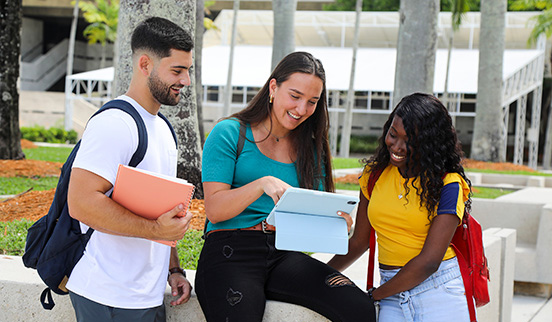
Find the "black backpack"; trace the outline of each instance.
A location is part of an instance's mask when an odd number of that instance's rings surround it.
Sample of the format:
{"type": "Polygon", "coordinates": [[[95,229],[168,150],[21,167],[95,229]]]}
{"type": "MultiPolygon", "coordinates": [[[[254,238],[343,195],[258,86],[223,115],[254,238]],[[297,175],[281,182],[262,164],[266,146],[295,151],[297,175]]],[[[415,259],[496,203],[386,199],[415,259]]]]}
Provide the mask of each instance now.
{"type": "MultiPolygon", "coordinates": [[[[52,296],[51,291],[60,295],[69,294],[65,286],[74,267],[81,258],[87,243],[93,231],[92,227],[84,234],[82,234],[79,222],[71,217],[68,212],[67,199],[68,186],[73,163],[81,142],[79,141],[73,149],[62,168],[61,173],[55,192],[54,199],[47,214],[34,223],[28,230],[24,254],[22,258],[25,266],[31,268],[36,269],[41,278],[47,286],[40,296],[41,303],[45,309],[50,310],[55,306],[52,296]]],[[[147,150],[148,140],[146,127],[140,115],[128,102],[121,100],[112,100],[100,108],[91,118],[106,110],[114,108],[122,110],[132,116],[137,125],[139,141],[137,149],[130,160],[129,165],[135,167],[142,161],[147,150]]],[[[162,114],[157,113],[168,125],[176,142],[176,135],[170,123],[162,114]]]]}

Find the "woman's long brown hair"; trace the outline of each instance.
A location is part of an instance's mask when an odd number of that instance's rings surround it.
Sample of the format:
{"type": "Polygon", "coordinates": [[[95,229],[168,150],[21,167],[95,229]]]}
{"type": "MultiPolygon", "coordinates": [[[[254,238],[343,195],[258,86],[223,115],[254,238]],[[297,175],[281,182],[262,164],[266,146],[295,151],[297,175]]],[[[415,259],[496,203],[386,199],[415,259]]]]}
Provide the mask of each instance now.
{"type": "Polygon", "coordinates": [[[314,113],[290,133],[292,144],[296,149],[296,156],[295,165],[299,178],[300,188],[317,189],[321,186],[327,191],[335,191],[331,163],[331,157],[328,140],[329,123],[326,92],[325,71],[320,61],[307,52],[295,52],[284,57],[276,67],[262,88],[242,111],[233,114],[229,118],[236,118],[241,122],[252,124],[256,124],[270,117],[273,105],[269,103],[269,84],[271,79],[275,79],[279,86],[295,73],[302,73],[314,75],[322,80],[323,88],[314,113]]]}

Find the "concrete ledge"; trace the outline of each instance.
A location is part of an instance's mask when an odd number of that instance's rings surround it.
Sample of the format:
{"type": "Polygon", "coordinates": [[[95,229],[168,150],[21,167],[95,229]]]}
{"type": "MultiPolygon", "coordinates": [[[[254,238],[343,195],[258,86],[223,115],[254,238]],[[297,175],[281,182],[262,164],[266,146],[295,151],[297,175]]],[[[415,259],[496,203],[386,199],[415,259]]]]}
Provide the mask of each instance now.
{"type": "MultiPolygon", "coordinates": [[[[40,295],[45,287],[35,270],[24,267],[21,258],[16,256],[0,256],[0,321],[20,322],[35,321],[62,321],[67,322],[76,321],[74,313],[69,296],[62,296],[54,294],[55,307],[50,311],[43,309],[40,300],[40,295]]],[[[326,318],[306,308],[296,305],[273,301],[267,301],[263,322],[278,322],[282,321],[297,322],[329,322],[326,318]]],[[[188,303],[174,307],[169,304],[172,297],[168,288],[164,294],[167,311],[167,322],[201,322],[205,320],[195,293],[188,303]]],[[[191,284],[195,279],[195,271],[187,271],[191,284]]]]}
{"type": "Polygon", "coordinates": [[[514,281],[521,282],[548,284],[552,284],[552,276],[549,271],[552,264],[552,253],[550,249],[552,242],[552,204],[548,203],[552,200],[552,188],[534,188],[530,187],[495,199],[487,199],[473,198],[472,209],[472,214],[481,224],[484,229],[495,227],[502,227],[516,230],[515,264],[514,281]]]}
{"type": "Polygon", "coordinates": [[[552,186],[552,177],[535,176],[527,175],[519,175],[497,174],[489,173],[467,172],[466,174],[474,186],[493,187],[509,189],[520,189],[528,187],[551,188],[552,186]]]}
{"type": "MultiPolygon", "coordinates": [[[[45,287],[35,270],[25,268],[20,257],[14,256],[0,256],[0,321],[61,321],[68,322],[75,321],[74,312],[68,296],[61,296],[54,294],[54,301],[56,305],[52,311],[42,309],[39,298],[45,287]]],[[[488,258],[491,271],[491,280],[489,287],[491,302],[487,305],[477,309],[478,322],[510,322],[513,291],[514,258],[516,231],[511,229],[492,228],[485,231],[483,236],[485,251],[488,258]]],[[[267,301],[263,322],[328,322],[329,320],[313,311],[297,305],[273,301],[267,301]]],[[[168,288],[165,293],[165,302],[167,306],[167,321],[190,322],[201,322],[205,320],[195,293],[188,303],[174,307],[169,304],[172,297],[168,288]]],[[[365,286],[366,262],[366,253],[354,266],[344,272],[361,287],[365,286]]],[[[195,278],[195,271],[186,271],[189,278],[193,285],[195,278]]]]}

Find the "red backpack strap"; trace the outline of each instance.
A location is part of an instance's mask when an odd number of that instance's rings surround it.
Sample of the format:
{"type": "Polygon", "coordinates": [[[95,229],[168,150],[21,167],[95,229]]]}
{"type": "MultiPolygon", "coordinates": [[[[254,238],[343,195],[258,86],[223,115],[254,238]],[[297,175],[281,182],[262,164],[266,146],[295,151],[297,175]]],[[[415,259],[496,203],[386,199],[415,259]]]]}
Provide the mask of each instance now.
{"type": "Polygon", "coordinates": [[[475,308],[473,298],[473,291],[471,283],[470,270],[468,266],[467,259],[465,259],[459,249],[453,244],[451,244],[457,255],[457,258],[459,265],[465,289],[465,293],[470,317],[470,322],[477,322],[476,317],[475,308]]]}
{"type": "MultiPolygon", "coordinates": [[[[367,284],[366,291],[373,287],[374,266],[375,256],[375,231],[372,226],[370,228],[369,253],[368,265],[367,276],[367,284]]],[[[368,196],[371,198],[372,192],[374,188],[376,182],[379,178],[383,171],[383,169],[379,169],[371,172],[368,180],[367,189],[368,196]]]]}

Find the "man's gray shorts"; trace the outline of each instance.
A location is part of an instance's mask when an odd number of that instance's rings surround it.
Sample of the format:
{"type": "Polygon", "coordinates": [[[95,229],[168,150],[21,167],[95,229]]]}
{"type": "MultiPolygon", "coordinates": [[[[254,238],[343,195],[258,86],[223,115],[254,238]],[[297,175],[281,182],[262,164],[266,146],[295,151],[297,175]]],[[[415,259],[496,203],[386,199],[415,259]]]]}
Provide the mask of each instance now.
{"type": "Polygon", "coordinates": [[[100,321],[125,322],[135,321],[144,322],[166,322],[165,306],[163,305],[157,307],[145,309],[128,309],[116,308],[100,304],[72,292],[70,292],[70,298],[76,314],[76,318],[78,322],[100,321]]]}

